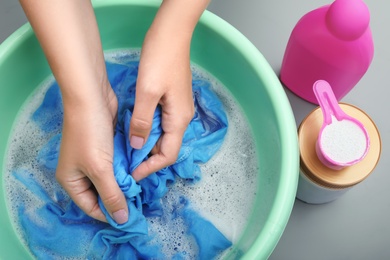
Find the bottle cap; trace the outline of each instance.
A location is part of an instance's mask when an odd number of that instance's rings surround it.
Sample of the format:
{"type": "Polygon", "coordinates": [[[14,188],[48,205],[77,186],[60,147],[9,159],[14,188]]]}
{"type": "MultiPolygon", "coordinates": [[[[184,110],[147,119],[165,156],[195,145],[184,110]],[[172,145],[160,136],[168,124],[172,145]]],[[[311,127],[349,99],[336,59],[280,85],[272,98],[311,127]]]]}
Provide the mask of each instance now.
{"type": "Polygon", "coordinates": [[[335,0],[330,6],[326,16],[327,25],[330,31],[337,37],[344,40],[354,40],[360,37],[367,29],[369,25],[370,20],[370,16],[369,9],[363,1],[359,0],[335,0]]]}

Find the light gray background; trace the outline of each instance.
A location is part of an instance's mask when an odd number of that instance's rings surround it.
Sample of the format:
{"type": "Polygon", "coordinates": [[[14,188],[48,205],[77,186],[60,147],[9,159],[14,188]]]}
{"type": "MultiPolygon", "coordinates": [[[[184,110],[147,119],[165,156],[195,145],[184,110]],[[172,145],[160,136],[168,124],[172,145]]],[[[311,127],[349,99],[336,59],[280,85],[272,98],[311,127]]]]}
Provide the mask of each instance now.
{"type": "MultiPolygon", "coordinates": [[[[390,1],[382,0],[365,0],[371,12],[371,27],[374,39],[375,51],[374,59],[368,71],[359,83],[342,101],[356,106],[368,113],[375,122],[381,134],[383,148],[380,162],[374,172],[365,180],[334,202],[323,205],[309,205],[296,201],[289,221],[282,238],[269,259],[317,259],[390,259],[390,183],[389,166],[390,124],[388,119],[390,111],[389,89],[390,85],[386,79],[390,74],[390,1]]],[[[260,50],[278,75],[286,44],[293,28],[302,15],[316,8],[332,2],[323,0],[270,0],[266,1],[252,0],[213,0],[208,9],[223,18],[243,33],[260,50]]],[[[17,0],[0,0],[0,43],[19,27],[27,21],[17,0]]],[[[304,101],[293,94],[286,89],[298,126],[302,120],[315,106],[304,101]]]]}

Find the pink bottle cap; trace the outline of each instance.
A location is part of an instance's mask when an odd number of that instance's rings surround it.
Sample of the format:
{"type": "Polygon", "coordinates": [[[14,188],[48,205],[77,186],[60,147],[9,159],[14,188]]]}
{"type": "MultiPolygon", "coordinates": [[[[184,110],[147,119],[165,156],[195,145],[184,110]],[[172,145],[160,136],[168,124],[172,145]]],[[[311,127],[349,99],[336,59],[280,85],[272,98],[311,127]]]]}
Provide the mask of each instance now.
{"type": "Polygon", "coordinates": [[[326,18],[327,25],[329,29],[335,36],[344,40],[354,40],[360,37],[366,31],[369,24],[370,18],[369,10],[363,1],[358,0],[337,0],[332,4],[331,4],[327,13],[326,18]]]}

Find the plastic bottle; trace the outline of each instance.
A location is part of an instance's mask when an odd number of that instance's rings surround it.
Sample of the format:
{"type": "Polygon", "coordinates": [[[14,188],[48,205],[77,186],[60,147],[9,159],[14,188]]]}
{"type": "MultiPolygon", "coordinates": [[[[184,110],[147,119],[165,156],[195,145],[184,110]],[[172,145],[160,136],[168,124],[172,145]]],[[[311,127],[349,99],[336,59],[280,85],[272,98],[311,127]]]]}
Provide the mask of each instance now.
{"type": "Polygon", "coordinates": [[[331,5],[327,5],[314,10],[303,16],[298,22],[292,32],[285,51],[280,74],[280,78],[284,85],[297,95],[311,103],[318,104],[315,96],[312,90],[313,83],[318,79],[323,79],[329,82],[338,101],[339,101],[356,85],[366,72],[373,58],[374,52],[374,48],[371,31],[369,26],[370,16],[368,8],[362,0],[335,0],[331,5]]]}

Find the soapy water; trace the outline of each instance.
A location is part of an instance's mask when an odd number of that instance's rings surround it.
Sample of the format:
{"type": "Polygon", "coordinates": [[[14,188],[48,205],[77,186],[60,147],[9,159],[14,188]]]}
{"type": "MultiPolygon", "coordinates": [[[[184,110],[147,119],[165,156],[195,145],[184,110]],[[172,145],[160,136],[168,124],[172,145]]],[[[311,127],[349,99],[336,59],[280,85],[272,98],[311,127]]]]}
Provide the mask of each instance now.
{"type": "MultiPolygon", "coordinates": [[[[249,125],[240,107],[233,97],[217,80],[198,66],[192,64],[193,79],[202,79],[208,81],[222,102],[229,121],[229,128],[222,147],[212,159],[201,167],[202,179],[197,184],[189,184],[184,180],[178,179],[161,201],[165,212],[172,212],[172,207],[177,204],[178,197],[185,196],[191,203],[192,208],[215,225],[233,244],[238,241],[246,225],[256,195],[258,164],[254,142],[249,125]]],[[[12,174],[13,169],[23,168],[32,174],[37,183],[43,187],[49,196],[54,197],[58,196],[69,197],[56,181],[53,175],[41,167],[36,160],[39,148],[59,132],[50,133],[50,136],[37,127],[30,119],[33,113],[40,105],[49,86],[53,83],[54,79],[50,76],[31,96],[20,111],[9,142],[4,178],[8,209],[14,222],[14,227],[22,241],[27,245],[28,238],[23,237],[23,228],[19,226],[17,204],[29,205],[25,212],[32,215],[35,209],[43,206],[42,201],[33,196],[32,192],[18,181],[12,174]]],[[[156,217],[148,218],[149,232],[161,238],[157,241],[162,243],[163,252],[168,258],[178,251],[187,252],[186,259],[195,259],[196,251],[192,238],[185,235],[186,227],[180,218],[170,218],[164,215],[160,218],[156,217]]],[[[139,59],[139,50],[123,50],[105,53],[105,57],[107,61],[119,62],[139,59]]],[[[86,241],[85,254],[88,249],[88,241],[86,241]]],[[[73,258],[86,258],[81,255],[73,258]]],[[[62,116],[62,112],[58,111],[58,116],[62,116]]],[[[36,219],[37,224],[43,220],[36,219]]]]}
{"type": "Polygon", "coordinates": [[[359,160],[363,157],[366,151],[367,143],[366,137],[364,131],[357,124],[350,120],[343,120],[339,121],[332,115],[332,123],[328,125],[324,129],[322,133],[321,140],[321,146],[322,152],[335,162],[344,164],[359,160]]]}

